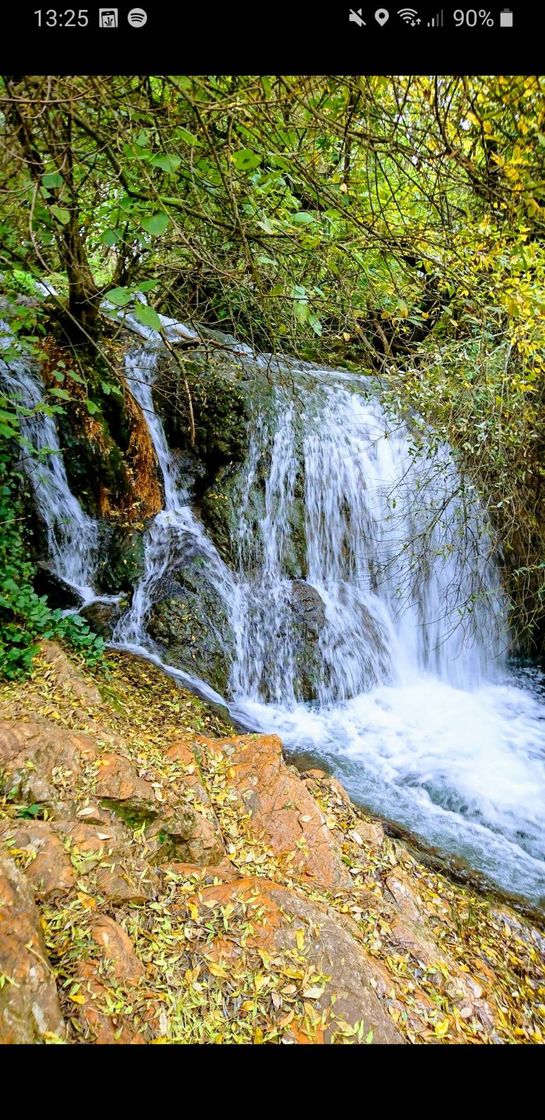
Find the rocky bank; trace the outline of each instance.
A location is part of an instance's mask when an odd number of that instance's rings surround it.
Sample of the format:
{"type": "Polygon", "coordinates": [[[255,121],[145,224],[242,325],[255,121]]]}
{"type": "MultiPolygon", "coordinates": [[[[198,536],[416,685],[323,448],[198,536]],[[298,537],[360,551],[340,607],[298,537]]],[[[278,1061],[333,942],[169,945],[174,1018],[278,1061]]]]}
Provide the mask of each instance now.
{"type": "Polygon", "coordinates": [[[473,1043],[542,1042],[545,1019],[545,939],[539,929],[506,907],[469,891],[421,864],[402,841],[387,837],[382,826],[353,806],[339,782],[318,769],[299,772],[283,759],[281,741],[274,736],[234,735],[217,714],[148,663],[116,653],[92,676],[55,644],[43,642],[31,681],[3,686],[0,693],[0,1037],[2,1043],[473,1043]]]}

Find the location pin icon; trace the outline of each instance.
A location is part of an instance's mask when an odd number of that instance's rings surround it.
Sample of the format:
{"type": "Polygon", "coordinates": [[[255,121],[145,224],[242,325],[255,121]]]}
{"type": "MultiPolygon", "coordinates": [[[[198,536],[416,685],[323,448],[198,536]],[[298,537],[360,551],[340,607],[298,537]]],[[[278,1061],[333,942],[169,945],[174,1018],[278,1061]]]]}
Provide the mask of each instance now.
{"type": "Polygon", "coordinates": [[[375,13],[375,18],[380,26],[384,26],[389,18],[389,11],[383,8],[378,8],[375,13]]]}

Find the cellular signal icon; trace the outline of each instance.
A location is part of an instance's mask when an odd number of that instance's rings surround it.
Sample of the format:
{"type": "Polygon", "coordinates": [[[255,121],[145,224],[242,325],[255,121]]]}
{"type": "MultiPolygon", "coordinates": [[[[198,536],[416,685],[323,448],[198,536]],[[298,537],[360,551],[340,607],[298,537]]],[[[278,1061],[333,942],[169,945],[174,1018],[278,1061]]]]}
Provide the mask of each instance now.
{"type": "Polygon", "coordinates": [[[432,19],[428,21],[427,26],[430,27],[442,27],[444,24],[444,14],[443,10],[439,11],[432,19]]]}

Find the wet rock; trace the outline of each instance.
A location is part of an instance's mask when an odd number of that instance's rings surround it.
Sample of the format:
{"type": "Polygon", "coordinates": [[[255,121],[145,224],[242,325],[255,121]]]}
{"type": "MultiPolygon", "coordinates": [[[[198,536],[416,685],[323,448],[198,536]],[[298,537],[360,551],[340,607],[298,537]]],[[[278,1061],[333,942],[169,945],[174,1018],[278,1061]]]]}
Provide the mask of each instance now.
{"type": "Polygon", "coordinates": [[[220,468],[213,482],[200,497],[197,506],[198,512],[209,534],[223,559],[228,565],[236,566],[236,550],[233,543],[234,513],[234,491],[236,490],[237,476],[232,467],[220,468]]]}
{"type": "Polygon", "coordinates": [[[62,609],[77,608],[81,605],[82,597],[60,577],[54,573],[47,563],[38,560],[33,581],[33,586],[37,595],[47,597],[48,605],[53,609],[62,609]]]}
{"type": "Polygon", "coordinates": [[[404,1042],[388,1013],[387,1004],[379,999],[371,983],[373,972],[369,959],[361,947],[340,923],[334,911],[314,904],[304,897],[280,885],[258,878],[246,878],[202,889],[189,902],[195,906],[209,907],[214,901],[223,906],[244,907],[244,919],[250,931],[244,947],[223,939],[218,946],[219,953],[214,955],[214,943],[207,945],[204,953],[212,959],[217,955],[228,964],[242,954],[256,950],[293,960],[295,955],[307,971],[312,966],[321,979],[301,994],[307,1001],[307,1023],[297,1022],[290,1024],[290,1032],[295,1041],[330,1042],[339,1038],[345,1030],[363,1022],[363,1039],[377,1043],[398,1044],[404,1042]],[[308,1020],[311,1015],[316,1023],[313,1031],[309,1029],[308,1020]]]}
{"type": "Polygon", "coordinates": [[[305,626],[315,634],[319,634],[325,623],[325,605],[318,591],[310,584],[303,580],[293,580],[291,584],[291,601],[294,612],[298,618],[304,622],[305,626]]]}
{"type": "MultiPolygon", "coordinates": [[[[82,768],[96,758],[96,751],[92,740],[85,734],[70,731],[43,720],[20,722],[0,721],[0,757],[1,787],[8,793],[30,804],[44,805],[60,815],[67,815],[76,784],[82,781],[82,768]]],[[[67,680],[68,687],[72,689],[74,682],[67,680]]]]}
{"type": "Polygon", "coordinates": [[[231,630],[222,598],[206,579],[207,559],[193,556],[183,567],[171,573],[157,591],[157,600],[151,610],[148,626],[151,637],[155,640],[166,659],[170,663],[206,681],[223,696],[227,690],[231,660],[234,648],[234,636],[231,630]]]}
{"type": "Polygon", "coordinates": [[[105,640],[109,640],[113,633],[114,628],[122,613],[122,608],[116,603],[94,602],[83,608],[79,613],[86,620],[93,631],[105,640]]]}
{"type": "Polygon", "coordinates": [[[4,847],[6,856],[15,852],[24,859],[24,871],[26,879],[32,884],[38,896],[45,898],[52,898],[68,893],[75,884],[76,876],[69,857],[60,839],[56,836],[50,823],[39,821],[11,820],[13,821],[0,821],[0,846],[4,847]]]}
{"type": "Polygon", "coordinates": [[[63,1039],[67,1033],[59,1005],[52,969],[49,964],[38,913],[33,896],[33,888],[12,860],[4,859],[0,861],[0,973],[7,979],[0,990],[0,1044],[28,1044],[54,1038],[63,1039]]]}
{"type": "Polygon", "coordinates": [[[300,874],[313,879],[331,890],[351,888],[351,877],[341,858],[339,849],[331,835],[322,813],[303,782],[283,761],[281,739],[272,735],[249,735],[220,740],[203,740],[203,765],[206,770],[205,760],[224,757],[228,762],[226,782],[238,796],[243,810],[249,814],[248,827],[252,834],[269,845],[274,854],[289,857],[290,866],[300,874]]]}
{"type": "Polygon", "coordinates": [[[97,581],[104,594],[130,593],[144,573],[144,529],[103,523],[102,528],[102,544],[100,558],[97,568],[97,581]]]}
{"type": "Polygon", "coordinates": [[[203,466],[208,477],[213,478],[222,466],[244,462],[248,440],[248,427],[247,400],[239,382],[245,370],[234,356],[220,357],[213,349],[204,358],[196,356],[183,364],[183,369],[167,354],[160,356],[154,388],[154,401],[158,412],[162,417],[170,446],[181,449],[198,464],[203,466]]]}

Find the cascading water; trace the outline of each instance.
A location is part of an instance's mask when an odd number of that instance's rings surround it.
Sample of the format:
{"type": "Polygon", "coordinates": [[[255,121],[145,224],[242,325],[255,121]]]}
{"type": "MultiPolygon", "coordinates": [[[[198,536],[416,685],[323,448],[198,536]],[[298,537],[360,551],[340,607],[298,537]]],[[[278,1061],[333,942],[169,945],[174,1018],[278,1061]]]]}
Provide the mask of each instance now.
{"type": "Polygon", "coordinates": [[[23,360],[6,361],[0,359],[0,381],[10,396],[20,407],[20,429],[29,446],[29,454],[24,457],[23,466],[33,488],[37,507],[46,527],[52,571],[80,595],[85,603],[96,599],[93,581],[98,552],[99,535],[97,522],[85,513],[69,486],[54,419],[44,411],[43,392],[39,378],[23,360]]]}
{"type": "MultiPolygon", "coordinates": [[[[156,661],[160,660],[156,649],[146,633],[146,621],[154,599],[154,592],[163,577],[188,563],[196,555],[203,561],[206,578],[223,600],[232,604],[237,594],[233,577],[189,506],[189,494],[181,483],[175,460],[168,447],[162,424],[155,411],[152,392],[157,358],[157,351],[148,349],[128,356],[126,363],[126,375],[129,388],[140,406],[147,423],[163,480],[165,507],[154,519],[146,533],[145,546],[145,568],[143,576],[135,590],[130,608],[117,624],[113,636],[113,644],[141,653],[151,654],[156,661]]],[[[170,671],[211,699],[221,701],[221,697],[205,682],[200,681],[191,674],[176,670],[171,666],[170,671]]],[[[210,627],[216,625],[211,618],[210,627]]],[[[219,641],[224,637],[218,632],[219,641]]]]}
{"type": "Polygon", "coordinates": [[[490,546],[474,489],[462,483],[447,449],[439,447],[431,461],[413,456],[406,427],[391,430],[378,401],[361,398],[356,377],[351,391],[340,384],[323,382],[332,376],[324,371],[319,380],[308,375],[299,388],[296,408],[291,391],[278,390],[272,425],[260,424],[254,434],[238,501],[237,539],[244,615],[239,624],[239,656],[233,675],[234,692],[258,698],[268,695],[288,706],[301,697],[297,692],[293,628],[290,624],[292,587],[289,570],[298,551],[298,572],[319,594],[325,608],[315,695],[321,706],[349,699],[377,684],[410,681],[416,672],[429,671],[455,685],[469,686],[497,671],[507,640],[501,623],[504,612],[497,571],[489,558],[490,546]],[[264,477],[264,511],[257,517],[253,497],[258,476],[264,477]],[[304,492],[299,499],[299,513],[295,491],[304,480],[304,492]]]}
{"type": "MultiPolygon", "coordinates": [[[[199,556],[208,581],[224,603],[235,645],[224,644],[231,666],[229,708],[247,727],[279,733],[288,749],[324,761],[363,805],[405,826],[441,850],[464,858],[502,887],[536,901],[545,897],[545,699],[537,675],[515,676],[506,665],[506,611],[485,518],[474,489],[461,479],[447,447],[414,454],[408,429],[387,419],[376,396],[364,393],[361,379],[346,373],[305,369],[276,370],[270,404],[257,412],[246,462],[233,501],[233,547],[238,559],[233,572],[226,566],[195,514],[152,400],[158,339],[145,336],[147,345],[127,360],[127,381],[146,418],[163,478],[166,506],[149,526],[145,541],[145,572],[114,634],[113,644],[145,654],[161,665],[161,656],[146,632],[147,619],[162,578],[199,556]]],[[[38,411],[28,420],[32,445],[56,452],[30,474],[47,527],[55,571],[83,592],[91,585],[97,532],[69,490],[53,422],[38,411]]],[[[41,401],[38,383],[28,372],[10,367],[2,378],[32,408],[41,401]]],[[[206,682],[169,664],[168,671],[212,699],[222,699],[206,682]]],[[[176,324],[167,325],[172,332],[191,334],[176,324]]],[[[208,620],[219,639],[217,618],[208,620]]],[[[257,358],[253,372],[268,363],[257,358]]]]}
{"type": "Polygon", "coordinates": [[[447,447],[414,453],[407,427],[390,423],[376,398],[362,396],[360,379],[323,370],[300,375],[295,403],[292,390],[277,390],[276,416],[256,427],[237,499],[241,619],[238,628],[238,658],[233,670],[233,713],[256,728],[279,733],[287,748],[326,761],[357,801],[401,824],[439,848],[463,858],[506,889],[538,900],[545,896],[545,705],[536,680],[521,682],[508,672],[506,609],[485,517],[475,489],[462,480],[447,447]],[[294,557],[298,550],[305,580],[319,595],[324,607],[314,671],[314,701],[304,703],[301,687],[308,684],[297,665],[297,639],[290,602],[294,557]],[[260,507],[255,498],[260,479],[264,494],[260,507]]]}

